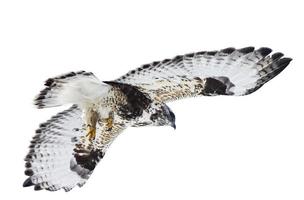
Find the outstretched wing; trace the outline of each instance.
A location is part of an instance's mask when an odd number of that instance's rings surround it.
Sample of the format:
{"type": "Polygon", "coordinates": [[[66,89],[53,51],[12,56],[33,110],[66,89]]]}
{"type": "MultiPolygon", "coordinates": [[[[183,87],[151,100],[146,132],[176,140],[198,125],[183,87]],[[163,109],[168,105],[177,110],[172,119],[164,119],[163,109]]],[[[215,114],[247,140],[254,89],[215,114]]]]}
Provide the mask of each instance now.
{"type": "Polygon", "coordinates": [[[41,124],[31,142],[30,150],[25,159],[26,162],[25,166],[26,168],[25,173],[28,177],[23,184],[24,187],[33,186],[35,190],[39,190],[44,189],[54,191],[61,189],[68,191],[77,185],[82,186],[91,175],[96,165],[104,155],[108,147],[117,135],[123,131],[125,127],[124,124],[114,124],[113,128],[109,131],[102,126],[97,126],[96,137],[94,141],[89,141],[86,137],[86,126],[81,116],[83,111],[78,106],[74,105],[71,108],[56,115],[46,122],[41,124]]]}
{"type": "Polygon", "coordinates": [[[283,58],[283,53],[275,53],[271,55],[272,50],[268,48],[261,48],[256,50],[252,47],[248,47],[240,49],[228,48],[219,51],[201,52],[194,53],[178,56],[172,59],[165,59],[165,60],[144,65],[115,80],[117,82],[130,84],[136,86],[153,97],[164,101],[168,101],[186,97],[201,95],[213,96],[214,95],[245,95],[254,92],[264,84],[277,75],[290,63],[291,58],[283,58]]]}

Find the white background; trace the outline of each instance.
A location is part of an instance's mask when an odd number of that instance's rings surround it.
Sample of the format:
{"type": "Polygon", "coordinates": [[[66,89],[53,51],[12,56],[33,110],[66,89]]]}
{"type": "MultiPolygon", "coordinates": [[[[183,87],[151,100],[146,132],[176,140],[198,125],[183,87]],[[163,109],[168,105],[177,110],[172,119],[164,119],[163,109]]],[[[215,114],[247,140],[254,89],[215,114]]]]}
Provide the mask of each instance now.
{"type": "Polygon", "coordinates": [[[236,200],[261,199],[304,199],[304,192],[303,77],[304,73],[303,50],[304,39],[303,22],[304,16],[301,1],[258,0],[246,1],[213,1],[135,1],[131,0],[119,1],[49,1],[33,0],[21,1],[7,0],[0,3],[1,134],[1,166],[1,199],[6,195],[10,199],[108,199],[231,199],[236,200]],[[294,59],[285,71],[254,94],[243,97],[205,97],[183,100],[169,104],[177,116],[177,131],[170,128],[131,128],[124,132],[114,143],[85,186],[81,188],[75,188],[70,193],[44,191],[34,192],[32,188],[21,188],[25,177],[23,159],[28,150],[29,141],[38,125],[63,108],[36,110],[32,105],[32,99],[43,86],[43,81],[49,77],[70,71],[81,70],[92,71],[102,80],[111,80],[140,65],[180,54],[205,50],[215,50],[232,46],[239,48],[251,45],[270,47],[276,51],[281,51],[294,59]]]}

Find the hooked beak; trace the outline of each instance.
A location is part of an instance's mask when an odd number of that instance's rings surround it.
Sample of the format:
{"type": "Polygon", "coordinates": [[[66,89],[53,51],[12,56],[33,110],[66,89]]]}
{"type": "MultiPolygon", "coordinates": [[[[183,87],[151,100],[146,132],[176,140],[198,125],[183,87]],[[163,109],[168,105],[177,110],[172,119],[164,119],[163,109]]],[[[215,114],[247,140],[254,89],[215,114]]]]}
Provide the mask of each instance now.
{"type": "Polygon", "coordinates": [[[167,119],[169,122],[169,123],[166,124],[169,125],[175,129],[176,129],[175,120],[175,116],[174,114],[169,107],[165,105],[163,108],[164,114],[166,115],[167,119]]]}
{"type": "Polygon", "coordinates": [[[171,126],[172,127],[173,127],[175,131],[176,127],[175,123],[172,123],[171,126]]]}

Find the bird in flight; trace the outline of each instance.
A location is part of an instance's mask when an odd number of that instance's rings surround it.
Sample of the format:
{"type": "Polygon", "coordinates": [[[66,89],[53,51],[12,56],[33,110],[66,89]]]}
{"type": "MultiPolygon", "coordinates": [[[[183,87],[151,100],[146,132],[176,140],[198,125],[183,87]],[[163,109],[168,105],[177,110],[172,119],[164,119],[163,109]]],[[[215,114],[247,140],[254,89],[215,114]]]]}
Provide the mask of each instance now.
{"type": "Polygon", "coordinates": [[[129,127],[152,126],[172,126],[175,130],[175,115],[165,103],[185,97],[226,95],[231,96],[241,96],[251,94],[285,69],[292,59],[286,57],[281,53],[272,53],[272,49],[264,47],[257,49],[250,47],[240,49],[228,48],[217,51],[206,51],[180,55],[173,58],[147,64],[133,70],[113,81],[100,81],[93,73],[84,71],[72,72],[46,80],[44,89],[39,93],[34,102],[39,109],[71,104],[71,108],[59,113],[40,125],[31,141],[30,149],[25,159],[25,175],[30,176],[24,181],[23,187],[34,186],[34,190],[45,190],[55,191],[62,189],[69,191],[76,186],[82,187],[91,175],[97,164],[104,156],[108,148],[115,138],[124,130],[129,127]]]}

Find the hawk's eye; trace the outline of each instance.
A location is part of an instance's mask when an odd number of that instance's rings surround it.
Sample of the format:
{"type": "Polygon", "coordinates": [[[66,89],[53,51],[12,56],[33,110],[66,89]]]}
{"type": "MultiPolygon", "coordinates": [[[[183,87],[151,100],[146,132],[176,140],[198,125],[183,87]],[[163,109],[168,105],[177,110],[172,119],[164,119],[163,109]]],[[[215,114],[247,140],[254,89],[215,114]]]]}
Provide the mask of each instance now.
{"type": "Polygon", "coordinates": [[[154,122],[160,117],[160,113],[157,112],[155,113],[150,116],[150,120],[154,122]]]}

